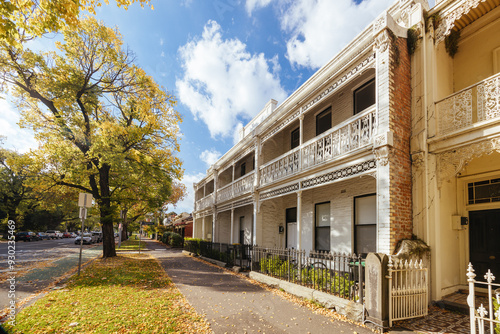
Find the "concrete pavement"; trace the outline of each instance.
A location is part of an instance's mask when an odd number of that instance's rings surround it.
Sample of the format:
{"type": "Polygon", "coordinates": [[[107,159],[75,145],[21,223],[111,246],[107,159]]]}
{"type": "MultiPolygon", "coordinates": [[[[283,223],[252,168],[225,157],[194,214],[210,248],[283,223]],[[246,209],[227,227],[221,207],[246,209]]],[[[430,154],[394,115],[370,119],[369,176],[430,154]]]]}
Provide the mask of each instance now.
{"type": "Polygon", "coordinates": [[[205,315],[215,333],[312,333],[316,334],[327,333],[374,333],[369,329],[323,315],[314,312],[310,309],[288,300],[246,279],[182,254],[181,250],[169,249],[153,240],[146,240],[151,255],[157,258],[169,276],[198,313],[205,315]]]}

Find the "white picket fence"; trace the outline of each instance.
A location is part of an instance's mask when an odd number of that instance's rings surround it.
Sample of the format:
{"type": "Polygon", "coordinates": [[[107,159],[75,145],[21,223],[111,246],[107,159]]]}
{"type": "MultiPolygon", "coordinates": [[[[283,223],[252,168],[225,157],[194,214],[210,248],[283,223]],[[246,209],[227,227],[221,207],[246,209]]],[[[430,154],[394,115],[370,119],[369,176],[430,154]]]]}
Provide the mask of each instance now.
{"type": "Polygon", "coordinates": [[[428,269],[423,267],[423,260],[417,261],[407,260],[403,261],[390,256],[388,265],[389,295],[389,325],[391,328],[394,321],[424,316],[428,314],[428,269]]]}
{"type": "MultiPolygon", "coordinates": [[[[495,326],[498,326],[500,332],[500,309],[494,310],[493,303],[493,287],[499,287],[500,287],[500,284],[493,283],[495,277],[490,270],[484,275],[485,282],[475,280],[476,274],[471,263],[468,264],[467,274],[469,286],[469,294],[467,300],[470,312],[470,330],[471,334],[477,334],[475,333],[483,334],[489,330],[490,334],[495,334],[495,326]],[[475,284],[488,287],[488,309],[482,304],[476,310],[475,301],[475,284]]],[[[500,288],[495,289],[495,295],[497,303],[500,299],[500,288]]]]}

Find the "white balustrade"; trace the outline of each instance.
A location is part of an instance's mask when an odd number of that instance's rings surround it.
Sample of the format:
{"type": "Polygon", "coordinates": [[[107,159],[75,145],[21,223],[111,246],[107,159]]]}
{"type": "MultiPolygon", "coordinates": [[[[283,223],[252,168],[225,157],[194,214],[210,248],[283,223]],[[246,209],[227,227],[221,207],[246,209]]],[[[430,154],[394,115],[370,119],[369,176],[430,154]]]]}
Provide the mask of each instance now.
{"type": "Polygon", "coordinates": [[[196,202],[196,211],[199,211],[212,206],[214,202],[213,197],[214,199],[213,194],[210,194],[201,199],[196,202]]]}
{"type": "Polygon", "coordinates": [[[261,167],[260,172],[260,185],[264,185],[294,174],[298,173],[299,169],[299,148],[297,148],[276,159],[275,159],[261,167]]]}
{"type": "Polygon", "coordinates": [[[464,129],[472,125],[475,117],[478,122],[496,119],[500,117],[500,74],[491,77],[455,93],[436,103],[437,127],[437,135],[445,135],[460,130],[464,129]]]}
{"type": "Polygon", "coordinates": [[[376,117],[375,108],[362,113],[346,124],[344,123],[331,129],[322,135],[307,142],[303,145],[302,152],[302,169],[316,166],[330,160],[334,159],[339,156],[353,151],[363,146],[371,143],[376,129],[376,117]]]}
{"type": "Polygon", "coordinates": [[[238,196],[252,191],[253,188],[254,176],[255,173],[253,171],[237,180],[233,183],[233,197],[237,197],[238,196]]]}
{"type": "Polygon", "coordinates": [[[231,183],[223,187],[217,191],[217,201],[218,203],[223,202],[232,198],[233,196],[233,184],[231,183]]]}

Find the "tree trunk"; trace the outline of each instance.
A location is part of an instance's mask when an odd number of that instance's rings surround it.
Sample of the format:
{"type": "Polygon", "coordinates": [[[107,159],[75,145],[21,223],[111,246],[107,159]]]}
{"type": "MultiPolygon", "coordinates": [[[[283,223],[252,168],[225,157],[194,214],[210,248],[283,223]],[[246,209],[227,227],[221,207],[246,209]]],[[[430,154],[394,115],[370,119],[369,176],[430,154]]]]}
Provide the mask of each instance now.
{"type": "Polygon", "coordinates": [[[102,227],[103,237],[103,258],[113,257],[117,256],[116,255],[113,224],[113,220],[110,197],[109,182],[109,174],[110,166],[104,163],[99,169],[99,181],[101,192],[100,211],[102,227]]]}
{"type": "Polygon", "coordinates": [[[127,232],[128,223],[125,223],[124,221],[122,231],[121,240],[124,241],[128,239],[128,230],[127,232]]]}

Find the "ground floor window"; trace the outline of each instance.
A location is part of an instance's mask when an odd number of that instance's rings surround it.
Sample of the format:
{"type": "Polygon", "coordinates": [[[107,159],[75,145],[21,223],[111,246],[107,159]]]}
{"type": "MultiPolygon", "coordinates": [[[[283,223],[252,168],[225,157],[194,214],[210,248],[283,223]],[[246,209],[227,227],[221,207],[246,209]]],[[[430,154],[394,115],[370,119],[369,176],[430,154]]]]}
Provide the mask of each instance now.
{"type": "Polygon", "coordinates": [[[330,202],[323,202],[315,205],[315,250],[330,251],[330,202]]]}
{"type": "Polygon", "coordinates": [[[376,252],[376,221],[377,217],[376,202],[376,194],[365,195],[367,196],[354,197],[354,212],[355,210],[354,219],[355,223],[354,234],[354,252],[359,255],[365,255],[370,252],[376,252]]]}

